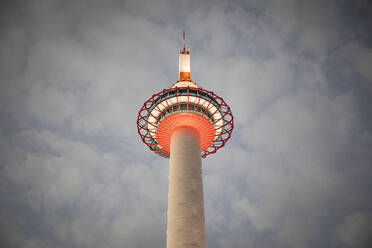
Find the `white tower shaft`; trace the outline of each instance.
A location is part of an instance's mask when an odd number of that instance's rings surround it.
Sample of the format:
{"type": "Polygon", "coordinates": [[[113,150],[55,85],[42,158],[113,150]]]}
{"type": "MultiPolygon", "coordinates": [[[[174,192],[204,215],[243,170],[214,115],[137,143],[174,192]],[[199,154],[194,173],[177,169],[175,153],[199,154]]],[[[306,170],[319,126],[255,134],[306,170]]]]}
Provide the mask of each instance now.
{"type": "Polygon", "coordinates": [[[204,214],[203,191],[202,177],[201,156],[201,151],[198,137],[196,131],[189,128],[181,128],[174,133],[171,138],[170,169],[168,204],[167,242],[167,248],[206,248],[205,235],[205,225],[204,214]]]}
{"type": "Polygon", "coordinates": [[[179,80],[182,81],[186,81],[191,80],[190,75],[190,54],[189,52],[187,53],[180,53],[179,56],[179,80]]]}

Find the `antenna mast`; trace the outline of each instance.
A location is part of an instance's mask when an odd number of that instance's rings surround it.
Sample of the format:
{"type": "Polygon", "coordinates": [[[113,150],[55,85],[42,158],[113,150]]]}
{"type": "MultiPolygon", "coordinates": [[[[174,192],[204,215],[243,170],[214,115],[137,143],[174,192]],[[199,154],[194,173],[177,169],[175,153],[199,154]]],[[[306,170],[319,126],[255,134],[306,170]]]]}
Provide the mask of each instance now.
{"type": "Polygon", "coordinates": [[[183,31],[183,49],[186,53],[186,46],[185,35],[185,31],[183,31]]]}

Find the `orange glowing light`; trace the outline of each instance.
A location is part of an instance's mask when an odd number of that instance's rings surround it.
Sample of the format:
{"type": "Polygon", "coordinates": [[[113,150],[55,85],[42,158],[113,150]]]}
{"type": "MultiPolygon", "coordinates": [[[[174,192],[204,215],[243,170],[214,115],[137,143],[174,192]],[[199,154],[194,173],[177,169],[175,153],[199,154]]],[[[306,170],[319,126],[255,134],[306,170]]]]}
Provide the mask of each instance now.
{"type": "Polygon", "coordinates": [[[170,152],[170,144],[171,136],[175,130],[184,127],[190,127],[196,130],[199,137],[200,142],[201,152],[207,149],[212,144],[215,135],[215,131],[211,123],[204,117],[200,115],[193,113],[176,113],[178,114],[171,115],[164,119],[159,125],[156,132],[157,140],[161,147],[168,152],[170,152]]]}

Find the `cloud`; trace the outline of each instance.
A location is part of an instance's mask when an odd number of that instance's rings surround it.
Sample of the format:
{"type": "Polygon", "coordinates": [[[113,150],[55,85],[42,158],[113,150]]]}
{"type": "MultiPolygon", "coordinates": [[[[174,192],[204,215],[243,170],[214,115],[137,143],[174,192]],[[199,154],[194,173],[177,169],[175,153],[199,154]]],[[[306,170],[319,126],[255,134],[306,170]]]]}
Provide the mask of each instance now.
{"type": "Polygon", "coordinates": [[[370,225],[372,220],[372,216],[371,212],[367,213],[357,212],[359,213],[353,213],[346,217],[344,222],[336,229],[336,234],[340,240],[346,244],[351,247],[369,247],[372,242],[370,235],[372,231],[370,225]]]}
{"type": "Polygon", "coordinates": [[[177,78],[177,56],[182,28],[188,31],[188,43],[192,50],[192,78],[203,88],[212,90],[230,103],[235,119],[234,135],[223,150],[203,160],[207,246],[215,247],[367,247],[371,207],[370,179],[371,175],[372,120],[370,116],[371,100],[370,50],[372,39],[370,32],[371,7],[366,1],[280,1],[202,1],[182,1],[130,1],[78,1],[73,3],[62,1],[31,1],[24,3],[13,1],[2,8],[0,52],[0,150],[0,245],[10,247],[165,247],[168,176],[168,162],[152,153],[140,142],[135,124],[139,107],[154,93],[170,86],[177,78]]]}

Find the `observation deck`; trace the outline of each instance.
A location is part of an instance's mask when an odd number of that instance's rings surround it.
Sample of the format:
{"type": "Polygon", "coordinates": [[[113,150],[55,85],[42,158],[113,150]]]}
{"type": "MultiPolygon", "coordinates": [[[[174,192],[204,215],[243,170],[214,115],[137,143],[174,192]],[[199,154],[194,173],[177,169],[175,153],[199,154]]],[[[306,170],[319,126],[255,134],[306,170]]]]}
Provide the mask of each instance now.
{"type": "Polygon", "coordinates": [[[203,158],[210,154],[214,153],[219,149],[224,146],[231,135],[233,127],[233,116],[229,107],[222,98],[218,96],[211,91],[196,87],[178,87],[176,85],[172,88],[166,89],[154,95],[148,100],[144,104],[138,114],[137,123],[138,132],[144,142],[151,150],[164,157],[169,158],[170,154],[170,139],[173,132],[178,128],[188,126],[196,129],[200,138],[201,152],[203,158]]]}

